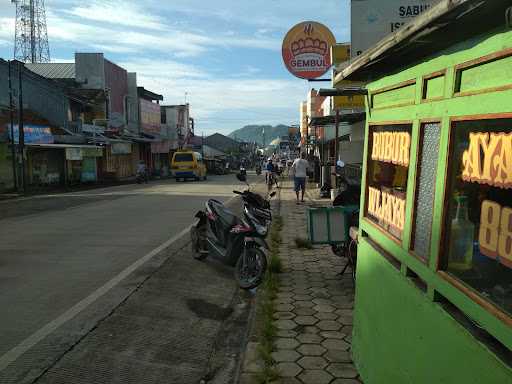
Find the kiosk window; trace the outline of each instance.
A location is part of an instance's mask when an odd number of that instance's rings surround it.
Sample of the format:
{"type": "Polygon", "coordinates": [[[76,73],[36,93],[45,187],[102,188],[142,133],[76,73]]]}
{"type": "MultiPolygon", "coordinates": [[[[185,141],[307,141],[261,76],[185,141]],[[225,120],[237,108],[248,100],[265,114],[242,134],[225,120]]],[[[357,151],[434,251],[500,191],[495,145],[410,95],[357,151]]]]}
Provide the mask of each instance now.
{"type": "Polygon", "coordinates": [[[509,314],[512,314],[512,119],[494,119],[488,120],[457,122],[453,124],[451,134],[451,154],[446,194],[447,206],[444,239],[444,252],[441,267],[509,314]]]}
{"type": "Polygon", "coordinates": [[[397,239],[402,239],[405,220],[405,213],[406,191],[410,153],[411,137],[411,124],[402,125],[371,126],[369,136],[369,151],[367,173],[367,194],[365,216],[397,239]]]}
{"type": "Polygon", "coordinates": [[[441,127],[441,123],[429,123],[421,126],[420,135],[420,144],[419,148],[420,154],[419,158],[417,182],[416,201],[413,236],[412,244],[414,253],[427,261],[429,257],[432,225],[432,216],[435,188],[435,179],[437,167],[441,127]]]}

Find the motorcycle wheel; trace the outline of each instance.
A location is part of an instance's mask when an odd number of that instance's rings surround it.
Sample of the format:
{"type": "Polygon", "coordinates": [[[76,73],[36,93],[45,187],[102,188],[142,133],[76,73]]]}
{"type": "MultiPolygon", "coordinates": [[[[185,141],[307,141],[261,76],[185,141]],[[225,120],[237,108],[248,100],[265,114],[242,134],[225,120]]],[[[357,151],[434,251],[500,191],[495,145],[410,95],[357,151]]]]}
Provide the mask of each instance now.
{"type": "Polygon", "coordinates": [[[263,251],[255,247],[250,247],[245,250],[245,257],[246,263],[244,263],[244,254],[238,259],[235,268],[235,277],[240,287],[240,288],[248,290],[259,286],[263,280],[267,267],[267,261],[266,256],[263,251]]]}

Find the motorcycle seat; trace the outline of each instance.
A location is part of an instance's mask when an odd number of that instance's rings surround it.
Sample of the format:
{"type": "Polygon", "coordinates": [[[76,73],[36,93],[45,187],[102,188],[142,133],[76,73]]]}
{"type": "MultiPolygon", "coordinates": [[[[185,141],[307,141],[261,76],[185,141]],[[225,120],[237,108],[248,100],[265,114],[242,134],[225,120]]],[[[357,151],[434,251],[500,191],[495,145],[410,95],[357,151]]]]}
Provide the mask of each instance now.
{"type": "Polygon", "coordinates": [[[227,208],[220,202],[212,199],[209,203],[211,209],[214,213],[217,216],[226,224],[231,227],[239,223],[239,219],[232,211],[227,208]]]}

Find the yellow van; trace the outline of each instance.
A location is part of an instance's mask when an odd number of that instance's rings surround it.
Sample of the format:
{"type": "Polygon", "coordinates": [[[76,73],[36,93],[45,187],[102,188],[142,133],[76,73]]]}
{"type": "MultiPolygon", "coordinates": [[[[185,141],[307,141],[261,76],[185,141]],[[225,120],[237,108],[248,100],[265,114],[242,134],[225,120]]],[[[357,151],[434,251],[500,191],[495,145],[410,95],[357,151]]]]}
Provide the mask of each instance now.
{"type": "Polygon", "coordinates": [[[196,180],[207,180],[206,170],[206,166],[200,153],[191,151],[179,151],[173,154],[171,165],[171,171],[174,178],[178,181],[182,178],[184,182],[187,178],[192,178],[196,180]]]}

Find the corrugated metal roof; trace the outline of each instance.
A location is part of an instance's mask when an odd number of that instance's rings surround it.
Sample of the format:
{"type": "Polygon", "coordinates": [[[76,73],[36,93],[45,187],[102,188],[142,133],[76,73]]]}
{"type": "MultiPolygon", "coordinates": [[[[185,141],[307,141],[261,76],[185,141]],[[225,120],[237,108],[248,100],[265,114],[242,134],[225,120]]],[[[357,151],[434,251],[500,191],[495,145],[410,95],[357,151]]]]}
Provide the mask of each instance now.
{"type": "Polygon", "coordinates": [[[26,63],[25,65],[27,69],[43,77],[53,79],[75,79],[75,63],[26,63]]]}

